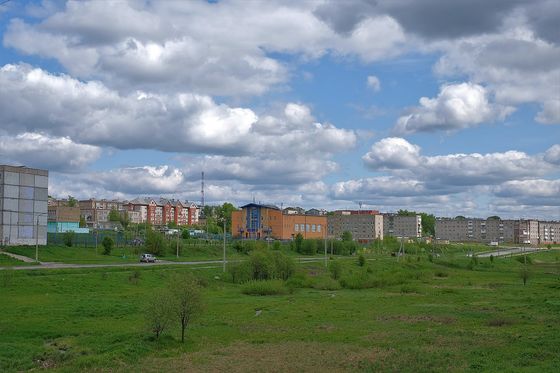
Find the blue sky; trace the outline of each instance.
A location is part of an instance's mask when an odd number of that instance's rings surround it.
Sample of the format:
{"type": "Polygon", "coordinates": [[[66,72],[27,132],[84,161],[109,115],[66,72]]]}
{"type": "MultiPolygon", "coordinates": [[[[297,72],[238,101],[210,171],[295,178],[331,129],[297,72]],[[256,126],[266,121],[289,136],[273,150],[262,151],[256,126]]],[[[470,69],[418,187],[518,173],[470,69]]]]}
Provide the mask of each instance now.
{"type": "Polygon", "coordinates": [[[560,8],[556,1],[457,1],[450,5],[446,0],[411,1],[319,1],[298,3],[229,1],[217,2],[74,2],[48,1],[9,1],[0,7],[0,162],[50,169],[50,195],[61,197],[131,198],[144,195],[167,196],[196,201],[200,200],[200,171],[206,171],[206,201],[242,204],[254,197],[262,202],[332,209],[363,206],[389,212],[403,208],[448,215],[560,218],[560,36],[555,25],[560,8]]]}

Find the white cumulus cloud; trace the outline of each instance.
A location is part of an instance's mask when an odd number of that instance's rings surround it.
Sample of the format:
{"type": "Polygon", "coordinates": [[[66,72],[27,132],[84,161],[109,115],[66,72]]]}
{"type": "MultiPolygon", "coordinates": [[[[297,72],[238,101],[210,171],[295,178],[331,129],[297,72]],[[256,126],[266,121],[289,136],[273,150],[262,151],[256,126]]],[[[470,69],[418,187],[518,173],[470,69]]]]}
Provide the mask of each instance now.
{"type": "Polygon", "coordinates": [[[512,107],[506,107],[490,102],[486,89],[481,85],[469,83],[442,85],[437,98],[422,97],[419,102],[420,106],[411,108],[407,114],[401,116],[397,121],[394,130],[397,134],[409,134],[417,132],[430,132],[442,130],[447,131],[458,130],[476,126],[482,123],[502,120],[514,110],[512,107]]]}

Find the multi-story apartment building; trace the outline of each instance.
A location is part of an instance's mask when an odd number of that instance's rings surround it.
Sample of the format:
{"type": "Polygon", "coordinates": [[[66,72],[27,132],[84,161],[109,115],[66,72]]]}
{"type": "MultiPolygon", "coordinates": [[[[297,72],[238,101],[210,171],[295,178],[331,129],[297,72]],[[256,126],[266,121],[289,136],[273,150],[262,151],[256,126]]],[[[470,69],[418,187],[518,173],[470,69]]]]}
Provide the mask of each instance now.
{"type": "Polygon", "coordinates": [[[128,202],[124,201],[103,199],[99,200],[93,198],[86,200],[80,200],[78,204],[80,208],[80,214],[85,220],[88,227],[96,228],[103,225],[109,221],[109,215],[113,209],[118,212],[123,218],[126,213],[126,216],[131,223],[140,223],[140,212],[128,211],[126,207],[128,202]]]}
{"type": "Polygon", "coordinates": [[[440,218],[436,219],[435,230],[436,239],[441,240],[448,240],[454,242],[497,242],[501,243],[506,242],[510,243],[515,242],[515,235],[514,231],[515,225],[515,221],[511,220],[504,220],[491,218],[486,220],[478,218],[464,218],[440,218]]]}
{"type": "Polygon", "coordinates": [[[353,238],[359,242],[366,243],[374,240],[378,238],[383,240],[383,216],[378,211],[372,210],[362,211],[364,210],[348,210],[346,211],[336,211],[332,214],[327,216],[328,234],[329,237],[341,237],[344,231],[348,231],[351,233],[353,238]]]}
{"type": "Polygon", "coordinates": [[[514,232],[516,239],[516,243],[524,244],[537,245],[539,242],[539,222],[536,220],[518,220],[515,224],[514,232]]]}
{"type": "Polygon", "coordinates": [[[325,238],[327,233],[327,217],[323,215],[310,215],[290,213],[285,213],[276,206],[251,203],[241,207],[241,210],[232,212],[232,223],[231,232],[233,237],[242,238],[260,239],[267,237],[284,240],[293,239],[297,234],[301,234],[305,238],[325,238]]]}
{"type": "Polygon", "coordinates": [[[383,214],[383,222],[384,236],[389,236],[413,238],[417,238],[422,237],[422,220],[420,215],[408,216],[388,213],[390,214],[383,214]]]}
{"type": "Polygon", "coordinates": [[[16,245],[32,245],[36,244],[45,245],[47,240],[47,218],[48,196],[48,171],[44,170],[4,165],[0,165],[0,240],[3,244],[16,245]]]}
{"type": "Polygon", "coordinates": [[[539,221],[539,243],[544,244],[556,244],[560,242],[560,221],[539,221]]]}
{"type": "Polygon", "coordinates": [[[88,233],[89,229],[84,227],[80,228],[80,208],[76,206],[72,207],[61,204],[62,205],[54,205],[48,206],[48,222],[47,231],[50,233],[61,233],[71,231],[78,233],[88,233]]]}
{"type": "Polygon", "coordinates": [[[138,214],[139,222],[155,225],[165,225],[172,222],[178,225],[190,225],[197,224],[199,220],[199,208],[195,203],[183,202],[177,200],[145,198],[138,198],[131,201],[126,205],[126,209],[130,212],[134,212],[138,214]]]}

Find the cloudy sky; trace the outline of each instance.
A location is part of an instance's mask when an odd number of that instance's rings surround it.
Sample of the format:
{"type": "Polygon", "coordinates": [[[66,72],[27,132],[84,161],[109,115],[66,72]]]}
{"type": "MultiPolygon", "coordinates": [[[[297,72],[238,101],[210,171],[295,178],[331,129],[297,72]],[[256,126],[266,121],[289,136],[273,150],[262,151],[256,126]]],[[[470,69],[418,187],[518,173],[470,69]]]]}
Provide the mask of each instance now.
{"type": "Polygon", "coordinates": [[[200,174],[206,172],[206,202],[243,204],[252,200],[277,204],[327,208],[372,208],[390,212],[404,207],[443,215],[560,218],[560,3],[556,0],[507,0],[233,1],[4,1],[0,7],[0,162],[50,169],[49,194],[59,197],[131,198],[138,195],[169,196],[200,202],[200,174]]]}

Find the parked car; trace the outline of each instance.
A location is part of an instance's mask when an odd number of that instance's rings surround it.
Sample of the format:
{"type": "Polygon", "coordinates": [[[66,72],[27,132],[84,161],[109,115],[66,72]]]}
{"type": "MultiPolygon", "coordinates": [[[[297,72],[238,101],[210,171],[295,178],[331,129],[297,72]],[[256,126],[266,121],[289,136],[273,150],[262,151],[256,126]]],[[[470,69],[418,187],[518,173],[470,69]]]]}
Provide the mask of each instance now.
{"type": "Polygon", "coordinates": [[[156,259],[157,261],[156,257],[151,254],[144,253],[146,254],[142,254],[140,258],[140,262],[151,263],[155,263],[156,259]]]}

